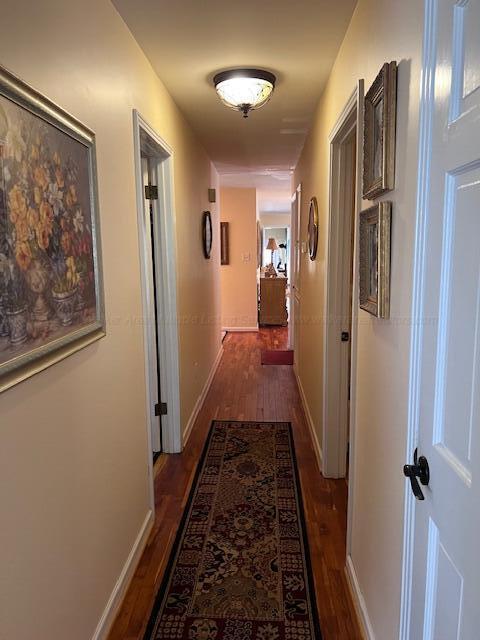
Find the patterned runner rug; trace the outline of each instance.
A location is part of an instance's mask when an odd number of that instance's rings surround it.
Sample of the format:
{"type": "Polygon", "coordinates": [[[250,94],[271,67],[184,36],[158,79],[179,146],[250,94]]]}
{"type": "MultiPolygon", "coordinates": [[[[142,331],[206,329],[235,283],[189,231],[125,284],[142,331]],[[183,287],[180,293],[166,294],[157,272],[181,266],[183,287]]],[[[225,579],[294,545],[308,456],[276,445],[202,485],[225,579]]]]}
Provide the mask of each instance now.
{"type": "Polygon", "coordinates": [[[197,471],[164,577],[144,636],[145,640],[169,639],[190,640],[321,640],[303,511],[302,499],[290,423],[214,421],[212,425],[197,471]]]}

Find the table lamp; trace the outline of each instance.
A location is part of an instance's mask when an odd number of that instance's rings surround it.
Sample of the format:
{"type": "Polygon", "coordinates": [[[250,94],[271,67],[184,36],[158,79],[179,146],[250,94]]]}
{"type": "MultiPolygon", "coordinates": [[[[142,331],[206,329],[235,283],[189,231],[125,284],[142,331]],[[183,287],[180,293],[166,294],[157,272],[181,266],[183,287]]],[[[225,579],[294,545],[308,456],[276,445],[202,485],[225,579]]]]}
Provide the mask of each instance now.
{"type": "Polygon", "coordinates": [[[279,248],[275,239],[276,238],[270,237],[267,244],[266,249],[271,251],[271,263],[268,268],[268,272],[271,276],[276,275],[276,272],[273,261],[274,259],[274,251],[278,250],[279,248]]]}

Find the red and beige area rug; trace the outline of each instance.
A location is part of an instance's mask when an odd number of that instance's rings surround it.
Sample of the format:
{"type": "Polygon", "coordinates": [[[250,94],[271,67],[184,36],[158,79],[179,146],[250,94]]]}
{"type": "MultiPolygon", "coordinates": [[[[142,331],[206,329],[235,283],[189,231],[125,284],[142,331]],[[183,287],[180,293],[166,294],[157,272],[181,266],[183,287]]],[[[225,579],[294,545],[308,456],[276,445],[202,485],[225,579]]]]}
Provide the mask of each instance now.
{"type": "Polygon", "coordinates": [[[301,491],[290,424],[279,422],[246,422],[214,421],[212,425],[196,474],[188,501],[171,554],[162,585],[157,596],[144,640],[170,639],[189,640],[321,640],[303,511],[301,491]]]}

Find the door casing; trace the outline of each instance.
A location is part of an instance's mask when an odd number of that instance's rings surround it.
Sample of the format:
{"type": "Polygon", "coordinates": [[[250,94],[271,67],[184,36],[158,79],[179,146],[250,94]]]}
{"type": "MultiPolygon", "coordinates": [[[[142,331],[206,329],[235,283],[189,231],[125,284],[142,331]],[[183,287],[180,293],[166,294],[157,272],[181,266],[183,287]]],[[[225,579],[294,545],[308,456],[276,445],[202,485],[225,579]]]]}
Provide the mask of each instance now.
{"type": "Polygon", "coordinates": [[[133,110],[134,153],[139,246],[144,334],[146,392],[148,460],[151,490],[151,500],[153,509],[153,476],[151,430],[151,418],[154,405],[152,376],[158,375],[149,368],[149,354],[156,346],[148,327],[148,318],[154,317],[151,298],[148,285],[152,261],[150,251],[150,231],[145,225],[143,182],[141,156],[146,154],[152,161],[154,178],[158,188],[158,200],[154,200],[154,215],[157,221],[156,264],[157,299],[162,312],[157,314],[157,328],[159,339],[160,384],[162,396],[160,400],[167,403],[167,414],[162,421],[162,430],[163,452],[168,453],[176,453],[182,450],[180,415],[179,371],[179,342],[178,338],[176,280],[176,243],[173,174],[173,151],[169,146],[142,117],[137,110],[133,110]]]}
{"type": "Polygon", "coordinates": [[[363,82],[359,84],[352,93],[329,136],[330,148],[330,167],[329,190],[330,196],[326,254],[327,274],[325,293],[323,415],[323,436],[322,441],[323,475],[332,478],[346,477],[347,444],[350,436],[351,458],[353,462],[355,390],[357,297],[358,264],[355,257],[357,236],[356,223],[361,205],[360,175],[361,123],[359,116],[361,108],[359,95],[363,95],[363,82]],[[354,175],[354,194],[347,194],[344,188],[345,181],[351,181],[354,175]],[[349,323],[350,340],[347,344],[339,341],[341,331],[348,330],[349,323]],[[354,156],[348,147],[349,141],[354,133],[356,138],[356,150],[354,156]],[[348,392],[350,386],[350,412],[348,412],[348,392]],[[346,310],[349,317],[343,318],[346,310]],[[349,248],[345,252],[345,242],[349,248]]]}

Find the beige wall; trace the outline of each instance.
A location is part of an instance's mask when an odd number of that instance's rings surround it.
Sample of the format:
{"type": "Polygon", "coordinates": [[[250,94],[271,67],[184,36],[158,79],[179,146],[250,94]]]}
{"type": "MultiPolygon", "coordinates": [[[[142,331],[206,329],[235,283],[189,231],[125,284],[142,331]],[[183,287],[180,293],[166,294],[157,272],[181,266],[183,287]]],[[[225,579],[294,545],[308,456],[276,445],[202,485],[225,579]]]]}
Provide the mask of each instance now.
{"type": "Polygon", "coordinates": [[[220,194],[221,221],[229,222],[229,252],[230,264],[221,266],[221,294],[222,326],[226,328],[257,328],[257,295],[256,272],[257,267],[256,192],[255,188],[222,188],[220,194]]]}
{"type": "Polygon", "coordinates": [[[384,61],[396,60],[399,64],[396,175],[396,189],[384,197],[393,201],[391,320],[377,320],[360,310],[358,324],[357,412],[352,540],[352,558],[376,639],[393,640],[398,637],[400,595],[404,484],[402,469],[405,457],[409,341],[410,337],[411,277],[417,169],[418,104],[423,18],[423,3],[416,0],[360,0],[331,74],[330,80],[318,107],[315,120],[294,176],[294,185],[302,182],[302,239],[306,240],[308,203],[312,195],[317,195],[321,219],[317,260],[310,261],[307,254],[302,254],[301,275],[300,377],[320,441],[322,436],[323,351],[325,271],[325,253],[327,234],[329,151],[328,136],[359,79],[364,77],[367,90],[384,61]]]}
{"type": "Polygon", "coordinates": [[[175,194],[177,218],[178,288],[180,323],[181,414],[184,427],[220,347],[218,264],[218,243],[211,260],[203,259],[201,243],[201,210],[208,208],[207,189],[215,179],[209,160],[117,13],[108,0],[88,0],[77,2],[16,0],[2,3],[0,30],[0,62],[88,125],[96,133],[107,325],[106,338],[0,395],[0,567],[0,638],[7,640],[90,640],[149,508],[148,497],[143,335],[141,323],[131,322],[142,314],[135,195],[132,109],[136,107],[174,150],[175,194]]]}

